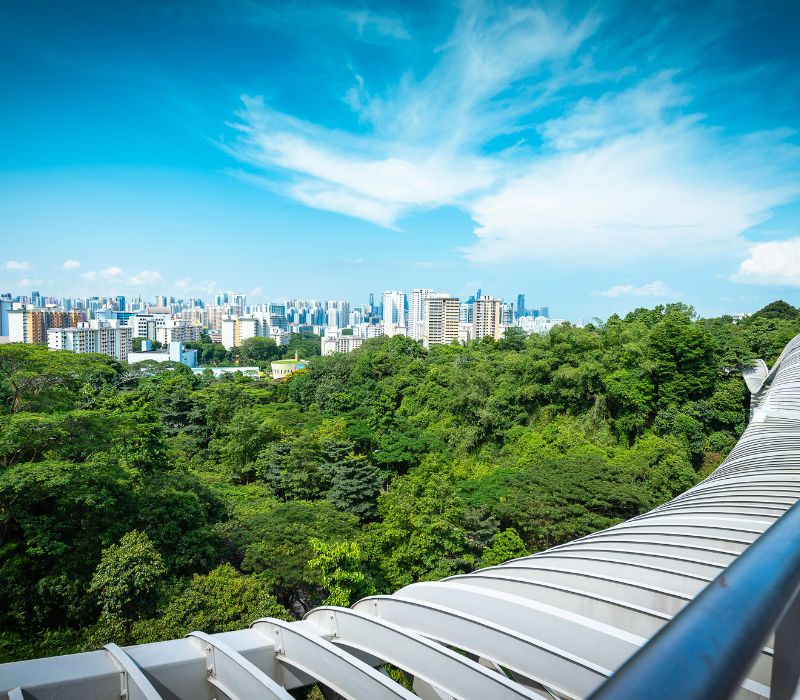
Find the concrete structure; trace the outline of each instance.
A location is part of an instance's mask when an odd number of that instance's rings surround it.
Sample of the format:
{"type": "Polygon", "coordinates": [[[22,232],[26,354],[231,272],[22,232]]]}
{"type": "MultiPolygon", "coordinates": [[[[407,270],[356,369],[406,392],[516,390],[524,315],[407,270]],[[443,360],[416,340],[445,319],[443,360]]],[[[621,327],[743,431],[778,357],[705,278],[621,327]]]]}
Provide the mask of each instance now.
{"type": "Polygon", "coordinates": [[[264,326],[259,319],[252,317],[237,317],[226,319],[222,321],[222,343],[226,350],[241,346],[242,341],[252,337],[258,337],[268,335],[264,326]]]}
{"type": "MultiPolygon", "coordinates": [[[[348,608],[324,605],[309,612],[302,621],[257,620],[248,628],[211,636],[197,631],[177,640],[43,659],[0,665],[0,698],[24,698],[172,698],[291,698],[288,692],[316,683],[350,699],[579,699],[592,695],[628,659],[667,625],[698,596],[723,594],[735,579],[734,566],[773,534],[761,537],[779,519],[784,547],[797,552],[796,528],[786,533],[784,513],[795,523],[800,495],[800,335],[789,344],[770,372],[757,367],[747,377],[752,391],[753,418],[732,452],[708,478],[669,502],[625,522],[545,551],[440,581],[415,582],[390,595],[373,595],[348,608]],[[413,681],[415,696],[379,670],[386,662],[403,669],[413,681]]],[[[772,613],[789,627],[767,627],[755,641],[757,658],[750,668],[744,659],[721,658],[737,698],[796,698],[798,670],[796,616],[800,597],[794,597],[772,613]]],[[[653,693],[601,694],[603,698],[731,697],[727,694],[672,694],[672,683],[680,682],[685,667],[699,668],[702,674],[715,663],[717,620],[708,619],[711,641],[699,649],[672,648],[683,657],[663,658],[653,693]]],[[[762,591],[795,596],[796,591],[771,591],[782,565],[780,558],[768,559],[750,582],[762,591]]],[[[726,610],[728,629],[747,614],[747,599],[738,599],[739,607],[726,610]]],[[[647,646],[651,648],[667,635],[662,634],[647,646]]]]}
{"type": "Polygon", "coordinates": [[[406,296],[404,292],[400,291],[386,291],[383,295],[383,331],[385,335],[389,336],[406,334],[406,296]]]}
{"type": "Polygon", "coordinates": [[[422,337],[425,347],[435,344],[447,344],[459,339],[460,300],[447,294],[431,294],[426,297],[424,304],[425,308],[424,314],[425,318],[422,337]]]}
{"type": "Polygon", "coordinates": [[[48,308],[24,308],[22,309],[14,309],[7,312],[9,334],[9,342],[15,342],[33,344],[48,344],[48,331],[52,328],[64,328],[73,327],[86,319],[82,311],[66,311],[48,308]]]}
{"type": "Polygon", "coordinates": [[[5,297],[0,297],[0,338],[9,339],[9,325],[8,315],[12,308],[12,299],[5,297]]]}
{"type": "Polygon", "coordinates": [[[294,372],[307,368],[307,361],[299,359],[296,354],[294,359],[290,359],[276,360],[271,362],[271,370],[272,378],[276,380],[282,380],[286,378],[294,372]]]}
{"type": "Polygon", "coordinates": [[[491,337],[498,340],[502,335],[501,300],[485,295],[475,300],[474,304],[473,319],[473,338],[477,339],[481,339],[485,337],[491,337]]]}
{"type": "Polygon", "coordinates": [[[198,351],[193,349],[191,350],[184,350],[182,341],[174,341],[169,344],[168,349],[156,350],[143,349],[141,352],[129,352],[127,360],[129,364],[145,361],[166,362],[168,361],[180,363],[192,368],[197,367],[197,361],[198,351]]]}
{"type": "Polygon", "coordinates": [[[345,328],[349,325],[350,307],[349,301],[327,301],[325,305],[325,319],[327,328],[340,329],[345,328]]]}
{"type": "Polygon", "coordinates": [[[361,347],[365,339],[363,337],[354,335],[345,335],[338,333],[327,333],[321,340],[321,354],[325,356],[337,353],[348,353],[361,347]]]}
{"type": "Polygon", "coordinates": [[[412,291],[407,322],[408,336],[416,340],[424,340],[426,329],[425,323],[426,317],[426,301],[434,292],[430,289],[415,289],[412,291]]]}
{"type": "Polygon", "coordinates": [[[202,330],[200,326],[184,319],[169,319],[160,327],[156,331],[156,340],[166,346],[174,342],[190,342],[199,340],[202,330]]]}
{"type": "Polygon", "coordinates": [[[91,353],[98,353],[113,357],[123,362],[127,362],[129,352],[131,351],[132,331],[130,327],[120,326],[117,321],[95,320],[81,323],[77,327],[63,328],[52,328],[48,330],[47,335],[48,346],[52,350],[67,350],[78,354],[91,353]]]}
{"type": "Polygon", "coordinates": [[[540,315],[535,317],[531,316],[523,317],[518,318],[515,322],[516,326],[521,328],[528,333],[532,333],[547,334],[553,327],[568,322],[563,319],[551,319],[540,315]]]}
{"type": "Polygon", "coordinates": [[[126,325],[132,329],[132,337],[146,338],[150,340],[158,340],[158,330],[162,328],[172,319],[169,313],[138,313],[135,315],[129,316],[126,325]]]}

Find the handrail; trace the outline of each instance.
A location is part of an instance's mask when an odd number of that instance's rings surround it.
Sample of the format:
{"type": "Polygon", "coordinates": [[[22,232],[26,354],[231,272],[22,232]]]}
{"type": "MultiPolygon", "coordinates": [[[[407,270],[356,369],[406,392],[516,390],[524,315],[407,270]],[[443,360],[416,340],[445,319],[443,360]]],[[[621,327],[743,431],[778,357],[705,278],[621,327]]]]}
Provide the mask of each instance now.
{"type": "Polygon", "coordinates": [[[671,700],[675,698],[705,700],[725,700],[734,694],[771,633],[775,631],[775,645],[772,667],[771,700],[789,700],[795,693],[800,672],[797,654],[800,636],[800,502],[792,507],[677,615],[620,667],[610,678],[592,693],[589,700],[671,700]]]}

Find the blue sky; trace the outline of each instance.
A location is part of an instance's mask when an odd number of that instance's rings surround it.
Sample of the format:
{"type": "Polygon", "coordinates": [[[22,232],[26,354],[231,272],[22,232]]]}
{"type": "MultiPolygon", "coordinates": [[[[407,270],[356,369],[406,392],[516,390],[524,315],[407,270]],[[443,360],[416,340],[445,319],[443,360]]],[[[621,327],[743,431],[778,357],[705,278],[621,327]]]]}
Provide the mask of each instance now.
{"type": "Polygon", "coordinates": [[[430,287],[465,296],[477,289],[511,298],[526,292],[529,305],[548,304],[561,317],[591,317],[681,299],[707,315],[755,309],[776,297],[800,304],[800,146],[800,5],[795,2],[324,3],[245,0],[10,2],[0,6],[2,125],[0,132],[0,290],[24,294],[34,288],[50,294],[135,293],[208,297],[216,288],[244,290],[256,301],[296,297],[366,299],[368,291],[430,287]]]}

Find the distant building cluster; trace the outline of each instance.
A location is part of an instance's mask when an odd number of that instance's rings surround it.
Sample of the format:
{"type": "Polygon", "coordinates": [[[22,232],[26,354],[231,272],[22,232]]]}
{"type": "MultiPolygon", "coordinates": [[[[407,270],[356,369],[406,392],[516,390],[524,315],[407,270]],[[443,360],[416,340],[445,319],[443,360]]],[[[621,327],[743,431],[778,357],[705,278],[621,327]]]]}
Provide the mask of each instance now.
{"type": "MultiPolygon", "coordinates": [[[[28,296],[0,295],[0,342],[47,344],[50,348],[81,353],[101,353],[129,363],[151,360],[180,362],[202,373],[203,368],[197,366],[197,352],[183,347],[186,343],[199,341],[204,334],[230,352],[251,337],[272,338],[278,346],[287,346],[293,333],[320,335],[322,355],[353,352],[371,337],[403,335],[419,341],[426,347],[489,337],[499,339],[508,327],[517,326],[527,333],[545,333],[563,320],[551,319],[548,307],[527,309],[524,294],[517,295],[515,304],[478,291],[467,299],[431,289],[414,289],[410,294],[397,290],[385,291],[378,299],[370,292],[367,302],[356,306],[345,300],[308,300],[294,299],[278,303],[248,304],[246,294],[219,291],[209,302],[193,297],[187,300],[163,295],[147,300],[139,296],[64,298],[46,297],[35,291],[28,296]],[[141,339],[142,349],[133,350],[133,339],[141,339]]],[[[296,371],[306,361],[288,360],[272,364],[273,378],[283,378],[289,371],[296,371]]]]}
{"type": "Polygon", "coordinates": [[[525,294],[518,295],[516,305],[485,294],[480,290],[465,301],[446,292],[438,292],[431,289],[414,289],[410,295],[398,290],[384,291],[380,306],[374,305],[374,297],[371,293],[369,303],[354,310],[349,326],[344,328],[329,322],[323,331],[322,355],[338,352],[350,352],[360,347],[364,340],[381,335],[389,336],[404,335],[419,341],[426,347],[489,337],[499,339],[508,327],[516,325],[527,332],[546,333],[555,325],[564,321],[550,319],[547,306],[532,311],[525,308],[525,294]]]}

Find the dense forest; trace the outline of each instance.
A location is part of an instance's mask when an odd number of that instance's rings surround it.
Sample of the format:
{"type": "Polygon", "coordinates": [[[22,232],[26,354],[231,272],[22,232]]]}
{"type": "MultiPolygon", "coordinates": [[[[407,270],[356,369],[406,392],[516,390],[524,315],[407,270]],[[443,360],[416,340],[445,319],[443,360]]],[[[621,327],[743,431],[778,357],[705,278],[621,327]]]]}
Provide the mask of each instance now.
{"type": "Polygon", "coordinates": [[[744,320],[697,318],[691,308],[680,304],[642,310],[582,328],[566,324],[541,337],[510,329],[501,340],[425,348],[405,337],[375,338],[354,353],[312,358],[309,367],[285,381],[196,375],[182,365],[145,363],[125,367],[105,356],[72,354],[29,345],[0,345],[0,661],[99,647],[111,640],[125,644],[171,638],[199,628],[211,632],[243,627],[259,616],[297,617],[323,601],[346,605],[361,596],[497,563],[575,538],[645,511],[696,483],[722,460],[746,425],[748,397],[738,369],[760,356],[771,363],[800,328],[800,310],[777,301],[744,320]]]}

